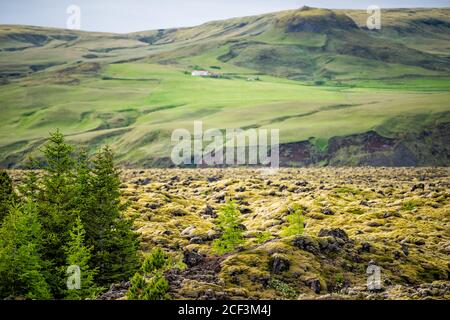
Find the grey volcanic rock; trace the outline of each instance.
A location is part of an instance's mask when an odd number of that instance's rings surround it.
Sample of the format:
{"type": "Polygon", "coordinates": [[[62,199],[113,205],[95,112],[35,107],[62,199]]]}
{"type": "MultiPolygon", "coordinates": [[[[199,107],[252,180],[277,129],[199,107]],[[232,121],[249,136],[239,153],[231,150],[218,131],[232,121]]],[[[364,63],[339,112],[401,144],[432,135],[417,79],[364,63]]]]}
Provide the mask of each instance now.
{"type": "Polygon", "coordinates": [[[319,232],[318,236],[321,237],[330,237],[342,239],[342,240],[347,241],[349,240],[348,236],[344,230],[337,228],[335,229],[321,229],[319,232]]]}

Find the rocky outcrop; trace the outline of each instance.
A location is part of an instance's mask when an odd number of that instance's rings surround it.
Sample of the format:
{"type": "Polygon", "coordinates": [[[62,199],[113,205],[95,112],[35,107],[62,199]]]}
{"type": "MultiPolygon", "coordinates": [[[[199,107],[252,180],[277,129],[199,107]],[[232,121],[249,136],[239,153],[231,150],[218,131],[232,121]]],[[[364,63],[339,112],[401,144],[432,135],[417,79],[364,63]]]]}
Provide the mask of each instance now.
{"type": "Polygon", "coordinates": [[[309,141],[298,142],[280,145],[280,162],[282,166],[298,167],[319,165],[338,166],[363,166],[388,167],[441,166],[448,166],[450,162],[450,146],[448,138],[450,134],[450,123],[444,123],[426,129],[418,133],[403,134],[395,138],[385,137],[374,131],[365,133],[341,137],[335,137],[330,139],[326,150],[321,151],[309,141]]]}

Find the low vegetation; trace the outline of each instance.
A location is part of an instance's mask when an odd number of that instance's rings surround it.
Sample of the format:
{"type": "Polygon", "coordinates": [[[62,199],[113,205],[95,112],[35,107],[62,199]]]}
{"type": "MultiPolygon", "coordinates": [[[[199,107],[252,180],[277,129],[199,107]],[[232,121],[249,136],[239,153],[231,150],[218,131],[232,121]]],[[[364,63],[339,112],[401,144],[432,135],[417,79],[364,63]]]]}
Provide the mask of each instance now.
{"type": "Polygon", "coordinates": [[[219,214],[218,221],[218,225],[221,231],[221,237],[213,242],[213,247],[217,253],[222,254],[234,251],[237,247],[243,243],[243,231],[241,227],[240,212],[235,203],[229,203],[220,209],[219,214]]]}
{"type": "Polygon", "coordinates": [[[171,267],[169,259],[161,248],[158,247],[151,252],[145,259],[141,268],[141,273],[136,273],[131,280],[129,289],[127,294],[127,298],[133,300],[164,300],[169,298],[167,292],[169,288],[169,284],[162,273],[171,267]]]}

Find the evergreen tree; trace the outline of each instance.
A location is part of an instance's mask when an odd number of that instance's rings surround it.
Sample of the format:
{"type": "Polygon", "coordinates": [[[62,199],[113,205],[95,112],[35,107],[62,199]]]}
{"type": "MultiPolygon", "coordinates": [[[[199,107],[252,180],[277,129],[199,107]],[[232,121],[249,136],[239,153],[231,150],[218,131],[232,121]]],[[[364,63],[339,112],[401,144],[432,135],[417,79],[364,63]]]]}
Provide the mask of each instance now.
{"type": "Polygon", "coordinates": [[[51,134],[49,140],[44,146],[42,150],[44,157],[43,177],[37,186],[38,191],[30,190],[31,194],[37,197],[37,201],[39,213],[39,217],[43,227],[43,237],[45,249],[45,259],[49,261],[52,265],[51,271],[47,273],[47,278],[55,296],[59,298],[64,296],[66,274],[56,266],[61,266],[65,264],[65,258],[64,245],[69,241],[69,232],[79,212],[76,206],[77,201],[75,185],[74,162],[72,158],[72,147],[66,143],[63,135],[57,131],[51,134]]]}
{"type": "Polygon", "coordinates": [[[17,200],[17,197],[14,190],[13,186],[12,181],[7,172],[3,170],[0,170],[0,226],[4,218],[7,214],[10,206],[13,202],[17,200]]]}
{"type": "Polygon", "coordinates": [[[85,247],[85,231],[80,218],[78,216],[72,229],[69,233],[70,239],[67,246],[65,247],[67,266],[66,271],[72,266],[75,266],[80,272],[79,277],[80,283],[80,288],[69,288],[66,292],[66,299],[73,300],[80,300],[88,298],[95,298],[96,294],[100,291],[94,282],[94,278],[96,270],[91,270],[89,266],[89,262],[91,258],[92,247],[85,247]]]}
{"type": "Polygon", "coordinates": [[[170,298],[167,292],[169,289],[169,284],[168,282],[162,273],[157,273],[151,277],[142,292],[142,300],[166,300],[170,298]]]}
{"type": "Polygon", "coordinates": [[[24,297],[34,299],[51,299],[50,291],[42,272],[46,266],[41,257],[41,227],[39,223],[35,207],[32,203],[12,206],[10,212],[6,217],[0,231],[0,298],[11,297],[24,297]]]}
{"type": "Polygon", "coordinates": [[[89,218],[84,221],[87,234],[88,244],[94,246],[95,250],[92,257],[92,265],[99,267],[99,272],[96,279],[101,284],[106,284],[117,281],[129,279],[137,269],[139,264],[137,254],[138,243],[137,236],[131,229],[133,221],[126,219],[123,215],[124,206],[120,202],[120,183],[119,171],[115,168],[113,160],[113,153],[109,147],[104,147],[96,156],[93,162],[93,168],[90,180],[91,191],[90,204],[87,214],[89,218]]]}
{"type": "Polygon", "coordinates": [[[158,270],[164,270],[169,264],[168,258],[164,252],[162,248],[158,247],[153,250],[149,256],[147,256],[142,265],[141,269],[144,274],[150,274],[158,270]]]}
{"type": "MultiPolygon", "coordinates": [[[[83,299],[89,296],[98,289],[96,285],[108,285],[114,282],[129,279],[138,269],[138,259],[137,255],[138,241],[137,236],[132,230],[133,221],[124,217],[123,213],[125,206],[121,204],[121,199],[119,171],[115,168],[111,149],[107,147],[101,150],[91,164],[85,150],[80,151],[78,157],[74,160],[72,147],[66,143],[62,134],[58,131],[52,134],[42,150],[43,158],[40,162],[32,161],[30,169],[40,168],[42,171],[29,170],[19,190],[25,201],[35,203],[38,221],[42,227],[43,258],[47,267],[42,273],[55,298],[83,299]],[[67,292],[67,275],[64,267],[67,263],[79,266],[83,274],[82,281],[87,285],[80,291],[67,292]]],[[[8,179],[4,179],[6,187],[5,193],[9,192],[8,179]]]]}
{"type": "Polygon", "coordinates": [[[78,153],[75,168],[75,190],[76,196],[75,203],[76,201],[76,206],[83,215],[88,209],[90,204],[92,204],[91,197],[92,191],[90,177],[91,179],[91,172],[88,154],[85,149],[81,149],[78,153]]]}
{"type": "Polygon", "coordinates": [[[146,257],[141,267],[141,273],[136,273],[130,281],[130,287],[127,293],[127,299],[132,300],[165,300],[170,298],[167,292],[169,289],[169,284],[164,276],[164,272],[174,266],[173,262],[160,247],[157,247],[146,257]]]}

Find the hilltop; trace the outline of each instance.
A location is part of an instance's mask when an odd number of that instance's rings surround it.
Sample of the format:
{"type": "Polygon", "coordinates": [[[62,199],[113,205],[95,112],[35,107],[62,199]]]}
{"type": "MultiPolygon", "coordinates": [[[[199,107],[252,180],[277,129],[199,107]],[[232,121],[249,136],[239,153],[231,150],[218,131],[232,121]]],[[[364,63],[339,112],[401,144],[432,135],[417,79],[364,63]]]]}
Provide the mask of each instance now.
{"type": "Polygon", "coordinates": [[[303,8],[269,14],[210,22],[196,27],[158,30],[126,34],[96,33],[25,26],[0,25],[0,113],[3,120],[0,126],[0,164],[5,167],[23,166],[27,154],[40,146],[49,132],[59,127],[71,141],[93,150],[100,144],[109,143],[113,146],[122,165],[138,167],[170,166],[170,134],[176,128],[191,128],[194,120],[203,120],[207,128],[280,128],[282,165],[354,165],[395,166],[448,165],[450,66],[450,8],[436,9],[398,9],[382,10],[382,30],[371,31],[365,27],[366,11],[303,8]],[[193,78],[190,71],[203,68],[220,75],[220,78],[193,78]]]}

